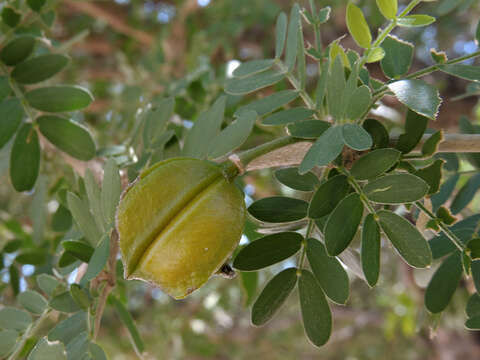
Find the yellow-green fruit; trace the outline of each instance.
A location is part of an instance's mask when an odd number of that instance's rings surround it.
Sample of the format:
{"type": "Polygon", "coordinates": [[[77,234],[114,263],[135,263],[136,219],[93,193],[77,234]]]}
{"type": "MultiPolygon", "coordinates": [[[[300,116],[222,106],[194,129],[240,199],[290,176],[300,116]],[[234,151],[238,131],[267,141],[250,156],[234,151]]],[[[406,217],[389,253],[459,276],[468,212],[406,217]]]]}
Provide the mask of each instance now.
{"type": "Polygon", "coordinates": [[[120,247],[125,269],[125,276],[130,279],[134,278],[151,282],[176,299],[183,298],[206,282],[224,263],[238,244],[242,233],[245,219],[245,206],[242,193],[235,185],[227,180],[218,166],[209,162],[190,158],[175,158],[158,163],[142,173],[135,183],[127,189],[117,209],[116,224],[120,239],[120,247]]]}

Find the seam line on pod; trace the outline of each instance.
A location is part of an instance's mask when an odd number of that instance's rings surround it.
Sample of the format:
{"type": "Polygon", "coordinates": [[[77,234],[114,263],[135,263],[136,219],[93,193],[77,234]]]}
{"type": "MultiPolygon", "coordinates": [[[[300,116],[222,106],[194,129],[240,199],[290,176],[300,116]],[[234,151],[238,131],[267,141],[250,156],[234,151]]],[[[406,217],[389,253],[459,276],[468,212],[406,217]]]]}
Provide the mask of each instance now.
{"type": "Polygon", "coordinates": [[[216,186],[221,182],[226,180],[222,177],[220,177],[210,183],[201,191],[189,201],[187,206],[185,206],[173,216],[169,220],[168,222],[158,234],[154,238],[148,245],[145,250],[139,258],[131,274],[132,275],[134,274],[138,266],[144,259],[156,242],[155,240],[159,238],[164,234],[169,232],[172,227],[175,226],[177,219],[182,218],[183,214],[189,211],[193,207],[216,186]]]}
{"type": "MultiPolygon", "coordinates": [[[[219,180],[224,179],[221,172],[219,170],[218,173],[211,177],[206,179],[205,183],[200,186],[196,195],[187,197],[183,200],[183,204],[181,205],[180,209],[173,214],[171,214],[159,232],[149,237],[147,241],[148,245],[146,245],[140,255],[135,262],[135,263],[130,266],[124,262],[125,270],[125,277],[128,278],[134,273],[145,254],[151,246],[155,240],[171,223],[177,217],[188,207],[190,203],[194,201],[205,191],[219,180]]],[[[154,173],[158,165],[154,165],[155,168],[147,170],[147,172],[144,176],[140,175],[139,180],[145,180],[145,178],[154,173]]],[[[167,163],[172,162],[172,160],[196,160],[198,159],[184,158],[175,158],[171,159],[168,159],[157,164],[165,165],[167,163]]],[[[117,220],[118,211],[116,217],[116,223],[118,224],[118,219],[117,220]]],[[[118,228],[117,224],[116,227],[118,228]]]]}

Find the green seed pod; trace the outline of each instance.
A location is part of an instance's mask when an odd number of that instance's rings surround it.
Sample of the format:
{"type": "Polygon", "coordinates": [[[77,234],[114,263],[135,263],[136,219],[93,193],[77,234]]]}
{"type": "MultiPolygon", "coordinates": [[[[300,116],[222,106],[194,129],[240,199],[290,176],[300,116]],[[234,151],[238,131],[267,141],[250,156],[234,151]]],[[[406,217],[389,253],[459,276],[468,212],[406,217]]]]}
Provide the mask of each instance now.
{"type": "Polygon", "coordinates": [[[118,207],[116,217],[116,225],[120,240],[120,248],[124,265],[126,278],[144,280],[152,283],[174,298],[181,299],[203,285],[216,271],[220,269],[236,247],[241,237],[245,219],[245,206],[242,192],[234,184],[227,180],[218,165],[205,161],[187,158],[176,158],[160,162],[143,172],[139,177],[125,192],[118,207]]]}

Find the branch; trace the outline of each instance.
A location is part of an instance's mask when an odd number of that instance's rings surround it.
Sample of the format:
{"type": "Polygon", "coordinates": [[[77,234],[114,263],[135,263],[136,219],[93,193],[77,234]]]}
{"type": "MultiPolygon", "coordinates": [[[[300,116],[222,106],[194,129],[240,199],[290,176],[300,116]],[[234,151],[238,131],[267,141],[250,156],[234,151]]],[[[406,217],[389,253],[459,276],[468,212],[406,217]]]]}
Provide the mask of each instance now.
{"type": "MultiPolygon", "coordinates": [[[[250,171],[272,167],[289,166],[299,165],[312,144],[312,142],[306,141],[302,141],[279,148],[255,159],[249,163],[246,170],[250,171]]],[[[460,153],[480,153],[480,134],[445,134],[444,139],[439,145],[438,152],[443,153],[453,152],[460,153]]],[[[419,152],[425,141],[431,135],[424,135],[422,139],[415,149],[415,151],[419,152]]],[[[394,144],[397,139],[392,139],[394,144]]]]}
{"type": "Polygon", "coordinates": [[[135,29],[126,24],[124,21],[114,14],[107,11],[95,4],[91,2],[68,0],[64,0],[64,4],[76,10],[87,14],[94,18],[101,19],[118,32],[133,38],[144,45],[149,47],[153,44],[154,38],[152,35],[140,30],[135,29]]]}

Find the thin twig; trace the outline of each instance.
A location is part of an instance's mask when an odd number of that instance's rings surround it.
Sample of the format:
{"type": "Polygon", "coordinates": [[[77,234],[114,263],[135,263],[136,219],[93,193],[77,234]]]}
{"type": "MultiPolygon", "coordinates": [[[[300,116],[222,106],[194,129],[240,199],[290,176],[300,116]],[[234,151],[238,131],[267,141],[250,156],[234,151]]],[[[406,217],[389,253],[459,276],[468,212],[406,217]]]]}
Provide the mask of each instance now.
{"type": "Polygon", "coordinates": [[[98,304],[95,315],[95,321],[93,339],[97,337],[101,326],[101,322],[109,294],[114,289],[116,281],[116,263],[118,252],[119,245],[118,244],[119,239],[118,234],[115,228],[112,232],[110,239],[110,252],[108,262],[107,261],[109,271],[106,273],[107,277],[105,285],[99,298],[98,304]]]}

